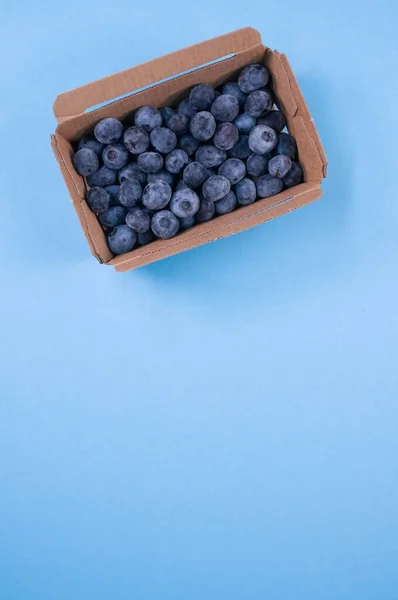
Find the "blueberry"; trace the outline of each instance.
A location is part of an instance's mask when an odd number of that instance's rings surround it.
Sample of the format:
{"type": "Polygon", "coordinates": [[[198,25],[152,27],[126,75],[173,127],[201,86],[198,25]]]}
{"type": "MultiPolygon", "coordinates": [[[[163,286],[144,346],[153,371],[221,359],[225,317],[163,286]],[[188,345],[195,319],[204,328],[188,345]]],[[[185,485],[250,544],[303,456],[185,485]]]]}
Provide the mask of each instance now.
{"type": "Polygon", "coordinates": [[[199,210],[196,214],[195,217],[198,222],[205,222],[210,220],[214,217],[215,213],[215,204],[213,201],[203,198],[202,198],[200,202],[200,206],[199,210]]]}
{"type": "Polygon", "coordinates": [[[170,209],[176,216],[180,218],[191,217],[195,215],[199,209],[200,202],[199,197],[194,191],[189,188],[185,188],[177,191],[173,193],[170,203],[170,209]]]}
{"type": "Polygon", "coordinates": [[[108,245],[110,250],[115,254],[122,254],[131,251],[136,243],[137,237],[135,232],[129,227],[125,224],[116,227],[109,233],[108,238],[108,245]]]}
{"type": "Polygon", "coordinates": [[[234,185],[244,178],[246,173],[246,168],[245,164],[242,160],[235,158],[230,158],[223,163],[220,167],[218,171],[219,174],[228,179],[231,185],[234,185]]]}
{"type": "Polygon", "coordinates": [[[193,155],[196,151],[200,145],[200,141],[195,139],[191,134],[184,134],[179,140],[179,147],[187,153],[188,157],[193,155]]]}
{"type": "Polygon", "coordinates": [[[216,213],[220,215],[227,214],[231,212],[236,208],[237,202],[236,194],[231,189],[223,198],[215,202],[215,207],[216,213]]]}
{"type": "Polygon", "coordinates": [[[238,84],[241,90],[246,93],[250,93],[263,87],[268,83],[269,78],[269,74],[267,70],[263,65],[257,64],[252,64],[243,68],[239,76],[238,80],[238,84]]]}
{"type": "Polygon", "coordinates": [[[163,157],[159,154],[155,152],[146,152],[139,155],[137,159],[137,164],[140,169],[146,173],[153,173],[158,171],[162,169],[163,165],[163,157]]]}
{"type": "Polygon", "coordinates": [[[104,147],[104,144],[100,143],[93,135],[88,135],[81,138],[78,145],[78,149],[80,150],[84,148],[88,148],[94,152],[99,156],[101,155],[104,147]]]}
{"type": "Polygon", "coordinates": [[[135,114],[135,118],[134,122],[137,127],[142,127],[145,131],[149,132],[153,129],[162,125],[162,118],[161,114],[158,109],[152,106],[143,106],[137,110],[135,114]]]}
{"type": "Polygon", "coordinates": [[[278,139],[275,152],[278,155],[284,155],[292,159],[295,157],[297,149],[296,141],[293,137],[286,133],[280,133],[278,139]]]}
{"type": "Polygon", "coordinates": [[[168,184],[161,180],[153,181],[148,183],[143,192],[142,201],[145,207],[154,210],[159,210],[164,208],[169,202],[171,198],[172,193],[172,189],[168,184]]]}
{"type": "Polygon", "coordinates": [[[158,238],[165,239],[169,239],[175,236],[179,229],[179,222],[177,218],[171,211],[167,210],[161,210],[152,217],[151,226],[153,232],[158,238]]]}
{"type": "Polygon", "coordinates": [[[216,167],[222,164],[226,160],[227,156],[226,152],[212,145],[201,145],[198,149],[195,156],[197,162],[202,164],[206,167],[216,167]]]}
{"type": "Polygon", "coordinates": [[[218,148],[222,150],[230,150],[237,142],[239,137],[239,133],[236,127],[231,123],[221,123],[218,127],[215,133],[213,141],[214,145],[218,148]]]}
{"type": "Polygon", "coordinates": [[[199,84],[192,88],[189,97],[189,102],[191,106],[198,111],[205,111],[209,109],[211,105],[215,98],[215,91],[210,85],[206,84],[199,84]]]}
{"type": "Polygon", "coordinates": [[[131,163],[119,171],[118,177],[120,184],[127,180],[136,180],[143,186],[145,186],[147,181],[147,175],[139,168],[137,164],[131,163]]]}
{"type": "Polygon", "coordinates": [[[75,153],[73,160],[74,166],[76,170],[80,175],[84,176],[88,176],[94,174],[98,170],[99,164],[99,160],[97,154],[92,150],[88,148],[82,148],[75,153]]]}
{"type": "Polygon", "coordinates": [[[151,181],[162,180],[166,183],[172,187],[174,183],[174,177],[171,172],[169,172],[165,170],[162,170],[155,173],[149,173],[147,176],[147,182],[150,183],[151,181]]]}
{"type": "Polygon", "coordinates": [[[230,156],[244,160],[250,156],[251,152],[250,148],[248,144],[248,135],[240,135],[237,142],[229,152],[230,156]]]}
{"type": "MultiPolygon", "coordinates": [[[[266,92],[270,98],[272,102],[272,106],[274,105],[275,101],[273,92],[270,86],[268,85],[258,90],[261,91],[266,92]]],[[[266,113],[267,115],[269,111],[267,111],[261,116],[265,116],[266,113]]],[[[271,108],[270,111],[272,108],[271,106],[271,108]]]]}
{"type": "Polygon", "coordinates": [[[257,192],[260,198],[265,198],[276,195],[282,190],[283,184],[281,179],[272,176],[272,175],[267,174],[260,177],[256,182],[257,192]]]}
{"type": "Polygon", "coordinates": [[[125,223],[126,211],[125,207],[119,206],[111,206],[109,209],[99,215],[98,218],[99,221],[104,227],[113,228],[124,223],[125,223]]]}
{"type": "Polygon", "coordinates": [[[168,124],[169,129],[173,131],[175,135],[180,136],[186,134],[189,130],[189,118],[185,114],[177,113],[170,117],[168,124]]]}
{"type": "Polygon", "coordinates": [[[256,119],[248,114],[243,112],[234,119],[233,123],[241,134],[249,134],[251,130],[255,127],[256,123],[256,119]]]}
{"type": "Polygon", "coordinates": [[[127,207],[132,207],[136,205],[141,199],[142,195],[142,187],[140,183],[136,180],[126,180],[120,185],[119,200],[121,205],[127,207]]]}
{"type": "Polygon", "coordinates": [[[266,115],[261,117],[257,120],[257,124],[263,124],[268,126],[278,133],[282,131],[286,125],[286,120],[284,116],[280,111],[276,110],[272,110],[266,115]]]}
{"type": "Polygon", "coordinates": [[[222,87],[222,94],[226,94],[234,96],[238,101],[240,107],[243,107],[246,100],[246,94],[242,91],[237,82],[231,82],[224,84],[222,87]]]}
{"type": "Polygon", "coordinates": [[[256,197],[256,185],[250,178],[245,178],[236,184],[235,189],[237,200],[240,205],[250,205],[255,201],[256,197]]]}
{"type": "Polygon", "coordinates": [[[167,126],[168,126],[169,118],[170,120],[171,116],[175,114],[175,110],[170,107],[166,106],[159,109],[159,111],[162,117],[163,123],[164,124],[167,126]]]}
{"type": "Polygon", "coordinates": [[[171,152],[166,156],[165,163],[166,168],[169,172],[174,174],[179,173],[188,162],[188,156],[186,152],[180,149],[176,149],[171,152]]]}
{"type": "Polygon", "coordinates": [[[122,137],[124,129],[122,123],[118,119],[114,118],[104,118],[98,122],[94,129],[94,136],[100,143],[105,144],[111,144],[119,141],[122,137]]]}
{"type": "Polygon", "coordinates": [[[223,94],[216,98],[211,106],[211,112],[215,118],[219,121],[224,122],[232,122],[237,116],[239,112],[239,105],[238,101],[235,96],[227,94],[223,94]]]}
{"type": "Polygon", "coordinates": [[[292,163],[291,168],[287,174],[283,178],[283,183],[285,188],[289,188],[297,185],[302,182],[303,174],[301,166],[295,161],[291,161],[292,163]]]}
{"type": "Polygon", "coordinates": [[[178,109],[178,113],[186,115],[189,119],[196,115],[198,111],[190,104],[188,99],[185,99],[179,104],[178,109]]]}
{"type": "Polygon", "coordinates": [[[172,151],[176,147],[177,143],[177,138],[175,133],[169,129],[164,127],[160,127],[152,130],[150,134],[150,140],[154,148],[159,152],[166,154],[172,151]]]}
{"type": "Polygon", "coordinates": [[[109,206],[110,200],[109,196],[105,189],[101,187],[92,187],[87,191],[86,196],[86,202],[93,212],[99,213],[103,213],[108,210],[109,206]]]}
{"type": "Polygon", "coordinates": [[[254,152],[258,154],[265,154],[269,152],[274,149],[277,144],[278,139],[276,134],[274,130],[269,127],[265,125],[258,125],[250,132],[248,141],[250,149],[254,152]]]}
{"type": "Polygon", "coordinates": [[[202,190],[203,192],[203,197],[207,200],[214,202],[222,198],[229,192],[231,187],[230,182],[227,178],[221,175],[216,175],[211,177],[204,182],[202,190]]]}
{"type": "Polygon", "coordinates": [[[213,136],[216,129],[216,122],[213,115],[209,112],[205,111],[201,111],[196,114],[190,121],[190,131],[194,138],[201,141],[207,141],[213,136]]]}
{"type": "Polygon", "coordinates": [[[272,107],[273,103],[273,99],[271,95],[266,91],[261,90],[257,90],[249,94],[245,103],[245,112],[254,117],[259,117],[269,111],[272,107]]]}
{"type": "Polygon", "coordinates": [[[128,151],[132,154],[137,155],[147,151],[149,147],[149,134],[142,128],[133,126],[128,128],[125,132],[123,140],[126,147],[128,151]]]}
{"type": "Polygon", "coordinates": [[[272,156],[270,153],[264,154],[262,155],[254,153],[247,158],[246,165],[247,174],[254,177],[258,177],[265,174],[267,171],[269,162],[272,156]]]}
{"type": "Polygon", "coordinates": [[[120,206],[119,196],[120,190],[120,186],[118,185],[109,185],[104,188],[107,192],[109,194],[110,200],[110,206],[120,206]]]}
{"type": "Polygon", "coordinates": [[[141,245],[145,245],[153,241],[154,238],[152,230],[150,230],[144,233],[138,233],[137,237],[138,239],[138,243],[141,245]]]}
{"type": "Polygon", "coordinates": [[[202,185],[207,178],[207,172],[205,167],[201,163],[197,162],[192,162],[186,166],[183,173],[183,179],[187,186],[191,188],[196,188],[202,185]]]}
{"type": "Polygon", "coordinates": [[[151,218],[142,208],[135,207],[130,210],[125,217],[125,221],[127,225],[137,233],[144,233],[150,229],[151,218]]]}
{"type": "Polygon", "coordinates": [[[191,217],[187,217],[179,219],[180,227],[179,226],[181,232],[182,231],[190,228],[195,225],[195,217],[193,216],[191,217]]]}
{"type": "Polygon", "coordinates": [[[117,171],[113,169],[110,169],[104,165],[104,166],[100,167],[96,172],[91,175],[87,177],[87,182],[90,187],[97,186],[103,187],[115,184],[117,179],[117,171]]]}
{"type": "Polygon", "coordinates": [[[290,170],[292,165],[292,161],[289,157],[282,155],[277,155],[270,160],[268,166],[269,174],[273,176],[273,177],[284,178],[290,170]]]}
{"type": "Polygon", "coordinates": [[[102,155],[104,165],[111,169],[119,170],[120,169],[127,165],[129,158],[129,154],[127,150],[123,144],[118,143],[116,144],[112,144],[105,146],[102,155]]]}

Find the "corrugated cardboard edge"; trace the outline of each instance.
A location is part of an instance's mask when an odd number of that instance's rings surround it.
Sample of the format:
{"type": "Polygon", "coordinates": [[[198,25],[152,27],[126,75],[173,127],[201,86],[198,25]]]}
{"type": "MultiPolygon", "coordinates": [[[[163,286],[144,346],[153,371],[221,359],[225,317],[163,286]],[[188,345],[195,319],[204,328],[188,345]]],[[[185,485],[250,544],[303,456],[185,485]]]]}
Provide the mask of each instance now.
{"type": "MultiPolygon", "coordinates": [[[[276,51],[267,50],[265,57],[265,64],[269,66],[272,73],[275,75],[273,82],[274,89],[279,99],[280,108],[285,114],[288,120],[288,127],[294,137],[297,135],[297,129],[305,129],[309,141],[313,148],[312,166],[317,161],[320,167],[320,181],[327,176],[327,159],[318,133],[315,127],[314,122],[286,55],[276,51]],[[283,92],[280,91],[283,86],[283,92]]],[[[314,179],[312,173],[306,173],[308,179],[314,179]]],[[[299,147],[300,145],[299,140],[297,140],[299,147]]]]}
{"type": "Polygon", "coordinates": [[[213,60],[232,53],[237,53],[262,42],[259,31],[251,27],[246,27],[179,50],[101,79],[61,94],[56,99],[53,107],[54,113],[59,123],[84,112],[87,108],[118,97],[144,86],[213,60]]]}
{"type": "Polygon", "coordinates": [[[260,200],[249,206],[240,208],[238,213],[231,213],[222,217],[218,217],[216,221],[199,225],[171,240],[153,242],[150,246],[135,250],[131,255],[121,255],[114,258],[108,263],[114,266],[116,270],[122,272],[137,268],[168,257],[232,235],[251,228],[310,203],[320,198],[323,192],[316,181],[302,184],[268,199],[260,200]]]}
{"type": "Polygon", "coordinates": [[[70,196],[91,251],[100,263],[107,263],[113,256],[106,243],[104,231],[100,225],[96,216],[88,207],[84,198],[84,192],[85,188],[83,178],[79,176],[73,169],[69,169],[68,164],[70,161],[66,160],[65,152],[73,152],[71,145],[65,139],[55,135],[51,135],[51,145],[58,164],[67,186],[70,196]]]}

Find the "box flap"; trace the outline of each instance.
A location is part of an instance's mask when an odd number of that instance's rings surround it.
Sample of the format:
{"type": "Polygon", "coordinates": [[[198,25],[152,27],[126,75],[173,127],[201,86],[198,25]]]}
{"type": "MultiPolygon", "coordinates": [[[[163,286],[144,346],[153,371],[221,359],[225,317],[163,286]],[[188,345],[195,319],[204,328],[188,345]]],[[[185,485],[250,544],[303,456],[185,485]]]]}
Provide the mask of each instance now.
{"type": "Polygon", "coordinates": [[[264,47],[261,43],[249,48],[238,52],[226,60],[216,62],[196,70],[192,70],[154,86],[145,89],[94,110],[83,113],[58,125],[56,132],[72,142],[78,140],[83,133],[91,132],[98,121],[103,118],[112,116],[123,120],[131,114],[133,110],[141,106],[148,104],[158,107],[166,105],[173,105],[187,96],[187,90],[197,83],[210,83],[216,87],[238,73],[242,67],[251,62],[262,62],[264,55],[264,47]]]}
{"type": "Polygon", "coordinates": [[[104,232],[96,216],[88,207],[84,198],[86,189],[83,178],[78,175],[71,166],[71,158],[73,154],[72,145],[61,136],[51,135],[51,144],[57,161],[65,181],[80,222],[92,253],[102,263],[109,261],[113,256],[107,245],[104,232]]]}
{"type": "Polygon", "coordinates": [[[295,139],[299,149],[298,158],[303,169],[305,181],[316,181],[320,183],[326,175],[325,169],[326,167],[319,150],[316,140],[312,135],[312,131],[308,126],[308,122],[305,122],[303,118],[297,114],[296,116],[288,119],[288,128],[290,133],[295,139]]]}
{"type": "MultiPolygon", "coordinates": [[[[304,166],[311,179],[316,179],[320,180],[327,176],[327,159],[323,147],[316,129],[311,115],[286,56],[276,51],[272,51],[268,49],[265,55],[265,63],[270,69],[274,75],[273,82],[273,87],[278,99],[278,104],[288,120],[288,124],[289,130],[292,130],[292,135],[296,136],[296,132],[299,128],[300,132],[299,135],[303,136],[302,128],[305,128],[307,132],[306,136],[314,151],[312,154],[314,162],[312,168],[307,160],[304,166]],[[297,116],[301,118],[301,121],[296,120],[297,116]],[[318,167],[319,176],[315,172],[318,167]]],[[[299,160],[302,161],[301,155],[299,160]]]]}
{"type": "Polygon", "coordinates": [[[260,33],[255,28],[247,27],[230,33],[196,44],[131,68],[61,94],[56,99],[54,105],[54,113],[59,123],[84,112],[87,108],[118,97],[171,76],[227,55],[236,53],[261,43],[260,33]]]}
{"type": "Polygon", "coordinates": [[[223,216],[219,216],[216,220],[198,225],[170,240],[159,240],[141,248],[134,250],[129,253],[115,257],[107,263],[115,266],[117,271],[127,271],[196,247],[234,234],[250,228],[309,203],[321,197],[323,193],[319,185],[313,182],[308,182],[282,192],[271,198],[260,200],[249,206],[239,208],[238,210],[223,216]]]}

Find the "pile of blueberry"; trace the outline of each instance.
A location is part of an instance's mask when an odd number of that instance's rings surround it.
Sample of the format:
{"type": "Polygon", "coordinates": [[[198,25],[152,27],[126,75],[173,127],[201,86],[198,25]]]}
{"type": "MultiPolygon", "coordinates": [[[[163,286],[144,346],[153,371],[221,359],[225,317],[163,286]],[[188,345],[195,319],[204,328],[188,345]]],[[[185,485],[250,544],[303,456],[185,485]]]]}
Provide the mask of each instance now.
{"type": "Polygon", "coordinates": [[[130,118],[133,126],[124,126],[117,118],[104,118],[94,127],[94,134],[83,137],[74,156],[74,165],[77,172],[86,178],[89,187],[86,197],[87,203],[107,232],[109,249],[115,254],[125,253],[156,238],[169,239],[181,231],[254,202],[257,198],[267,198],[302,182],[302,169],[295,160],[297,147],[294,138],[282,131],[287,123],[282,113],[272,109],[274,101],[269,85],[269,72],[261,64],[252,64],[243,68],[237,82],[226,83],[218,91],[206,84],[199,84],[192,88],[188,98],[182,101],[177,108],[144,106],[136,110],[130,118]]]}

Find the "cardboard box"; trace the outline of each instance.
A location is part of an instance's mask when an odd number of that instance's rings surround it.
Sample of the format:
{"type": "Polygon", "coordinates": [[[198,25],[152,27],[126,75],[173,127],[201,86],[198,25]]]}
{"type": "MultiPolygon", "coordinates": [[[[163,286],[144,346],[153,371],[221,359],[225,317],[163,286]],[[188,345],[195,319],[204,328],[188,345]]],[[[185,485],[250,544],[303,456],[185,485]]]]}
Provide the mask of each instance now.
{"type": "Polygon", "coordinates": [[[58,123],[55,134],[51,136],[51,144],[84,232],[92,252],[99,262],[114,266],[117,271],[127,271],[247,229],[307,204],[321,197],[321,181],[326,176],[327,160],[314,124],[297,82],[285,55],[264,46],[258,31],[252,28],[244,28],[231,33],[191,46],[59,95],[54,102],[54,113],[58,123]],[[205,223],[197,225],[169,240],[158,240],[123,255],[113,256],[107,246],[105,234],[96,217],[87,206],[85,199],[86,181],[73,169],[73,145],[84,133],[91,132],[99,119],[112,116],[123,120],[133,110],[143,105],[173,106],[188,95],[189,88],[198,83],[207,83],[217,86],[236,77],[243,66],[256,62],[264,63],[271,73],[277,105],[286,117],[289,131],[295,138],[298,146],[298,158],[304,172],[304,182],[267,199],[263,199],[205,223]],[[120,98],[90,112],[84,112],[89,108],[116,98],[120,98]]]}

